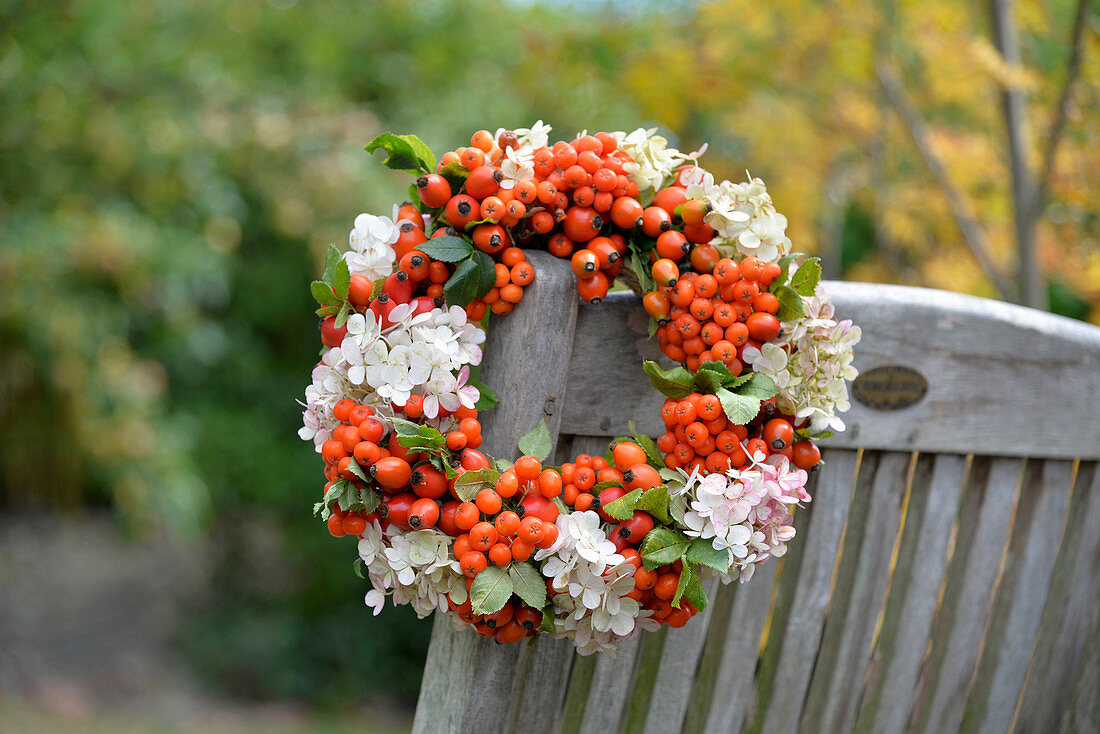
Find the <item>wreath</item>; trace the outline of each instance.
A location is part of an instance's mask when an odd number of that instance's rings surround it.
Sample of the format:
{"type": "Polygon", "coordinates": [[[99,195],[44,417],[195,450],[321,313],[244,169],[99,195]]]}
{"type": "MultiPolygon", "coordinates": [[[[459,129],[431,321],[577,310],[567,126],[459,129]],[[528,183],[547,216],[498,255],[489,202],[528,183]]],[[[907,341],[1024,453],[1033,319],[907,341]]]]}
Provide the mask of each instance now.
{"type": "Polygon", "coordinates": [[[756,566],[784,553],[794,534],[793,511],[809,502],[807,474],[822,463],[815,441],[845,427],[836,413],[849,409],[846,381],[857,376],[851,363],[860,328],[834,318],[816,259],[792,253],[785,225],[761,180],[718,181],[697,162],[703,151],[682,154],[652,129],[579,136],[550,145],[550,127],[540,121],[528,129],[477,131],[467,145],[438,159],[416,136],[381,134],[365,150],[386,152],[385,166],[414,175],[409,202],[394,207],[392,216],[358,215],[345,252],[330,246],[322,278],[312,283],[324,349],[305,393],[302,439],[313,441],[325,464],[323,498],[313,507],[332,535],[358,538],[356,572],[372,586],[364,599],[377,615],[386,602],[411,605],[421,618],[437,610],[503,644],[542,633],[571,639],[582,653],[609,650],[638,631],[681,626],[708,604],[704,579],[749,581],[756,566]],[[618,282],[641,295],[652,335],[676,366],[642,365],[653,386],[667,397],[661,411],[665,434],[616,438],[603,456],[580,455],[559,466],[547,464],[552,442],[545,421],[517,442],[522,455],[511,462],[482,453],[480,415],[499,400],[478,378],[486,329],[522,303],[525,288],[538,277],[524,252],[534,247],[570,260],[581,300],[595,304],[618,282]]]}

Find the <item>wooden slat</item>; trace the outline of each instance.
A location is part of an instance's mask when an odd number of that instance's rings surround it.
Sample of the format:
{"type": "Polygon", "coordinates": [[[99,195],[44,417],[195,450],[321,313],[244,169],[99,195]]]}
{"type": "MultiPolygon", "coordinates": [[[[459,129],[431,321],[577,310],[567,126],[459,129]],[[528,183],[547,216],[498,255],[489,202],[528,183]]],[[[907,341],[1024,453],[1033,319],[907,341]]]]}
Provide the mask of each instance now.
{"type": "Polygon", "coordinates": [[[906,515],[903,545],[894,573],[882,632],[877,643],[878,653],[877,665],[881,670],[865,690],[856,731],[895,732],[903,730],[909,718],[921,664],[927,648],[938,595],[947,568],[950,536],[964,482],[967,462],[964,456],[940,455],[935,457],[929,483],[914,480],[910,504],[906,515]]]}
{"type": "Polygon", "coordinates": [[[983,459],[976,459],[963,502],[941,607],[934,623],[931,656],[923,668],[918,688],[917,703],[911,720],[914,730],[928,734],[955,731],[961,719],[974,669],[979,656],[991,602],[1020,487],[1022,462],[1016,459],[983,459]]]}
{"type": "MultiPolygon", "coordinates": [[[[893,551],[897,540],[910,458],[909,454],[887,453],[880,457],[871,489],[866,517],[858,520],[862,527],[858,545],[849,543],[849,534],[845,536],[842,563],[854,571],[855,577],[850,596],[845,600],[834,599],[826,625],[826,636],[821,645],[836,645],[831,670],[819,665],[816,669],[802,729],[823,732],[848,732],[852,727],[867,664],[871,654],[872,639],[884,602],[893,551]],[[815,699],[823,700],[819,710],[810,710],[815,699]]],[[[856,519],[850,518],[850,531],[856,519]]]]}
{"type": "Polygon", "coordinates": [[[808,534],[801,539],[803,554],[798,582],[786,627],[782,632],[782,644],[762,731],[766,734],[779,734],[796,731],[832,588],[834,568],[849,507],[855,476],[857,455],[853,451],[827,450],[824,457],[826,465],[818,479],[808,534]]]}
{"type": "Polygon", "coordinates": [[[779,560],[771,559],[756,570],[752,579],[745,584],[737,586],[734,592],[732,608],[727,621],[723,644],[708,708],[706,722],[703,732],[739,732],[747,719],[762,634],[772,596],[779,560]]]}
{"type": "MultiPolygon", "coordinates": [[[[468,630],[456,631],[444,615],[436,615],[413,727],[416,734],[432,734],[445,731],[503,732],[519,726],[525,734],[550,733],[557,725],[556,717],[543,711],[557,712],[564,697],[568,668],[567,641],[541,640],[533,651],[520,645],[499,645],[468,630]],[[550,674],[535,667],[539,663],[557,666],[550,674]],[[511,691],[509,696],[484,694],[488,691],[511,691]],[[539,679],[536,685],[526,685],[529,674],[539,679]],[[521,651],[524,664],[520,675],[521,651]]],[[[528,256],[536,271],[536,279],[526,290],[524,300],[509,317],[494,324],[486,344],[481,378],[493,386],[502,402],[484,417],[484,448],[491,455],[514,458],[517,438],[533,428],[545,414],[552,438],[557,438],[561,417],[560,403],[565,391],[565,377],[572,350],[577,304],[573,275],[566,264],[546,253],[532,252],[528,256]],[[538,329],[539,323],[555,323],[554,330],[538,329]],[[527,335],[541,333],[538,340],[527,339],[527,335]],[[526,345],[517,353],[517,344],[526,345]]]]}
{"type": "Polygon", "coordinates": [[[1072,463],[1060,461],[1046,461],[1026,472],[1019,508],[1000,586],[994,605],[981,659],[960,729],[964,732],[1001,733],[1009,730],[1031,653],[1050,582],[1067,512],[1072,478],[1072,463]]]}
{"type": "MultiPolygon", "coordinates": [[[[651,697],[644,731],[647,734],[664,734],[681,730],[693,686],[703,644],[706,638],[710,619],[713,613],[713,606],[708,604],[707,608],[697,614],[682,628],[669,630],[663,650],[655,682],[655,689],[661,695],[651,697]]],[[[709,598],[713,598],[718,580],[713,578],[703,583],[709,598]]]]}
{"type": "Polygon", "coordinates": [[[1032,657],[1015,727],[1018,732],[1055,731],[1063,712],[1068,708],[1078,664],[1082,659],[1091,619],[1100,602],[1100,482],[1100,471],[1096,464],[1082,464],[1078,472],[1066,531],[1040,628],[1039,639],[1032,657]]]}
{"type": "Polygon", "coordinates": [[[1068,705],[1062,715],[1061,724],[1058,730],[1063,734],[1095,734],[1100,728],[1100,604],[1094,604],[1089,615],[1090,620],[1088,636],[1084,644],[1084,649],[1075,673],[1070,678],[1074,682],[1068,705]]]}
{"type": "Polygon", "coordinates": [[[644,634],[641,638],[633,684],[629,693],[623,730],[624,734],[640,734],[645,724],[650,701],[653,695],[659,666],[662,658],[665,642],[670,629],[663,625],[656,633],[644,634]]]}
{"type": "MultiPolygon", "coordinates": [[[[844,418],[849,430],[823,442],[825,446],[939,453],[969,452],[986,455],[1100,459],[1100,422],[1094,419],[1094,407],[1100,395],[1100,329],[1077,321],[995,301],[933,290],[898,286],[827,282],[824,287],[833,297],[838,317],[851,319],[863,329],[863,338],[855,353],[855,366],[862,371],[889,364],[914,368],[929,381],[929,392],[918,404],[898,411],[878,411],[855,402],[844,418]],[[1051,405],[1058,405],[1059,421],[1049,420],[1051,405]]],[[[646,318],[635,295],[614,293],[599,306],[582,308],[577,334],[578,357],[571,365],[565,424],[567,433],[623,435],[631,418],[643,433],[656,435],[663,431],[658,416],[662,397],[651,388],[641,371],[642,358],[658,355],[653,341],[646,339],[646,318]],[[603,367],[610,362],[619,367],[611,373],[603,367]]]]}

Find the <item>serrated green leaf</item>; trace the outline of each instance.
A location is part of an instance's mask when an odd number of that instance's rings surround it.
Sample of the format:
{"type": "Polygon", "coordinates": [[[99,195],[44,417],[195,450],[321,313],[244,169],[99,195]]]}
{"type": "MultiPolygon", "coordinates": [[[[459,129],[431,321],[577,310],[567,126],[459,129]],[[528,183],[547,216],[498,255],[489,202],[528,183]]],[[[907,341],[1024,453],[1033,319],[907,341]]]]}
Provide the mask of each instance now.
{"type": "Polygon", "coordinates": [[[350,302],[344,301],[335,316],[334,323],[335,328],[340,328],[344,327],[352,311],[352,307],[350,302]]]}
{"type": "Polygon", "coordinates": [[[654,388],[666,396],[678,399],[685,397],[692,392],[693,384],[693,375],[681,365],[666,371],[661,369],[657,363],[648,360],[643,363],[643,369],[654,388]]]}
{"type": "Polygon", "coordinates": [[[330,306],[326,306],[322,308],[318,308],[315,312],[317,316],[323,318],[331,315],[333,316],[338,313],[340,309],[340,305],[334,305],[330,306]]]}
{"type": "Polygon", "coordinates": [[[336,269],[338,264],[343,258],[341,251],[334,245],[330,245],[326,253],[324,271],[321,280],[327,283],[331,286],[334,285],[336,269]]]}
{"type": "Polygon", "coordinates": [[[750,373],[749,379],[739,386],[736,392],[740,394],[755,397],[761,400],[766,400],[777,395],[777,386],[772,378],[762,373],[750,373]]]}
{"type": "Polygon", "coordinates": [[[447,180],[451,187],[452,195],[458,194],[461,190],[469,174],[469,170],[456,161],[448,164],[438,171],[447,180]]]}
{"type": "Polygon", "coordinates": [[[633,515],[636,503],[642,495],[642,490],[639,488],[628,493],[618,499],[611,502],[601,508],[607,515],[617,520],[625,520],[630,519],[633,515]]]}
{"type": "Polygon", "coordinates": [[[333,274],[332,286],[337,296],[342,301],[347,300],[350,287],[350,273],[348,264],[346,260],[342,258],[336,263],[333,274]]]}
{"type": "Polygon", "coordinates": [[[473,253],[473,259],[477,264],[480,280],[475,293],[475,298],[480,298],[488,293],[493,287],[497,276],[495,264],[492,258],[485,252],[478,250],[473,253]]]}
{"type": "Polygon", "coordinates": [[[719,550],[714,548],[710,539],[696,538],[689,546],[684,557],[685,561],[692,563],[705,565],[723,573],[728,573],[732,560],[731,554],[728,548],[719,550]]]}
{"type": "Polygon", "coordinates": [[[390,133],[381,133],[363,148],[370,154],[379,149],[386,151],[387,156],[383,163],[388,168],[405,171],[415,174],[434,172],[435,167],[434,156],[427,147],[413,136],[400,136],[390,133]],[[424,149],[431,158],[431,165],[423,156],[424,149]],[[412,140],[416,140],[419,145],[415,147],[412,140]]]}
{"type": "Polygon", "coordinates": [[[552,441],[548,426],[544,417],[534,429],[519,439],[518,446],[521,454],[534,456],[544,461],[549,455],[552,448],[552,441]]]}
{"type": "Polygon", "coordinates": [[[502,473],[506,471],[513,466],[513,462],[507,460],[501,459],[496,459],[493,463],[494,467],[500,472],[502,473]]]}
{"type": "Polygon", "coordinates": [[[398,436],[414,436],[419,434],[420,425],[396,416],[390,420],[398,436]]]}
{"type": "Polygon", "coordinates": [[[461,261],[444,286],[444,296],[448,306],[458,306],[465,307],[475,298],[480,282],[479,266],[473,258],[461,261]]]}
{"type": "Polygon", "coordinates": [[[783,285],[773,291],[779,301],[779,307],[776,317],[782,322],[791,321],[805,316],[805,311],[802,297],[791,287],[787,285],[783,285]]]}
{"type": "MultiPolygon", "coordinates": [[[[696,372],[693,379],[693,383],[695,390],[701,393],[713,394],[723,387],[725,376],[718,372],[700,367],[699,371],[696,372]]],[[[707,362],[707,364],[716,364],[707,362]]]]}
{"type": "Polygon", "coordinates": [[[680,559],[688,546],[689,538],[679,531],[664,527],[656,527],[647,534],[643,540],[641,547],[641,555],[644,565],[651,569],[659,566],[671,564],[680,559]]]}
{"type": "Polygon", "coordinates": [[[723,382],[723,387],[733,390],[752,379],[754,373],[746,372],[723,382]]]}
{"type": "Polygon", "coordinates": [[[469,380],[467,384],[474,386],[479,390],[480,396],[474,407],[479,411],[484,411],[492,408],[496,406],[500,403],[500,398],[488,384],[475,380],[469,380]]]}
{"type": "Polygon", "coordinates": [[[472,501],[481,490],[494,487],[501,476],[499,472],[489,467],[477,470],[465,472],[454,481],[454,493],[463,501],[472,501]]]}
{"type": "Polygon", "coordinates": [[[326,492],[321,502],[314,505],[314,515],[320,510],[321,520],[327,520],[332,512],[332,508],[338,501],[344,509],[346,504],[350,504],[347,499],[347,492],[352,486],[348,479],[340,479],[332,484],[326,492]]]}
{"type": "Polygon", "coordinates": [[[691,581],[693,576],[697,575],[692,565],[684,562],[679,578],[678,583],[671,602],[674,607],[680,608],[680,600],[691,581]]]}
{"type": "Polygon", "coordinates": [[[348,464],[348,470],[350,471],[363,481],[369,483],[370,480],[367,476],[362,467],[356,460],[352,459],[348,464]]]}
{"type": "Polygon", "coordinates": [[[310,283],[310,291],[316,301],[322,306],[338,307],[342,304],[343,300],[337,296],[332,287],[323,281],[317,280],[310,283]]]}
{"type": "Polygon", "coordinates": [[[816,257],[811,257],[804,261],[791,277],[789,285],[801,296],[810,297],[814,295],[821,278],[822,269],[820,259],[816,257]]]}
{"type": "Polygon", "coordinates": [[[433,238],[421,244],[416,248],[433,259],[450,263],[458,262],[465,259],[475,251],[473,245],[465,239],[451,235],[445,235],[433,238]]]}
{"type": "Polygon", "coordinates": [[[512,563],[507,569],[512,582],[514,592],[524,603],[536,609],[541,609],[546,603],[546,584],[544,579],[534,567],[527,563],[512,563]]]}
{"type": "Polygon", "coordinates": [[[752,396],[735,393],[723,388],[716,393],[722,405],[723,410],[730,422],[736,425],[746,425],[756,416],[760,408],[760,399],[752,396]]]}
{"type": "MultiPolygon", "coordinates": [[[[699,572],[698,568],[692,566],[692,575],[683,592],[683,598],[699,611],[704,610],[709,603],[699,572]]],[[[685,564],[685,568],[690,567],[685,564]]]]}
{"type": "Polygon", "coordinates": [[[667,487],[660,486],[646,490],[635,504],[635,509],[647,512],[660,522],[665,523],[672,522],[669,513],[670,495],[667,487]]]}
{"type": "Polygon", "coordinates": [[[669,508],[669,515],[675,522],[681,525],[685,525],[685,515],[687,508],[687,499],[685,495],[680,495],[671,498],[669,508]]]}
{"type": "Polygon", "coordinates": [[[437,161],[434,154],[429,147],[416,136],[411,134],[396,136],[409,144],[426,172],[434,172],[437,166],[437,161]]]}
{"type": "Polygon", "coordinates": [[[500,610],[507,602],[513,592],[513,587],[511,576],[504,569],[491,565],[476,575],[473,581],[470,591],[472,614],[492,614],[500,610]]]}

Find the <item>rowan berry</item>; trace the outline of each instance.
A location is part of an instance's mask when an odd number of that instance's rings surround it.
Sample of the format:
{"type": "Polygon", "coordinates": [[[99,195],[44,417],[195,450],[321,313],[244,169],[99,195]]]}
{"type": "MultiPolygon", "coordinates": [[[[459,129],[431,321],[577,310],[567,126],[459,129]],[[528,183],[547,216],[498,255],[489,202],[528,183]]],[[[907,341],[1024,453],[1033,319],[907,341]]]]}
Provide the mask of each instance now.
{"type": "Polygon", "coordinates": [[[510,546],[502,543],[494,543],[489,549],[487,553],[489,560],[499,567],[507,566],[512,560],[512,552],[510,546]]]}
{"type": "Polygon", "coordinates": [[[679,582],[679,574],[674,572],[667,572],[659,575],[657,580],[653,587],[653,591],[656,596],[661,599],[670,600],[674,595],[679,582]]]}
{"type": "Polygon", "coordinates": [[[460,566],[464,575],[471,579],[487,568],[488,564],[485,554],[477,550],[470,550],[461,556],[460,561],[460,566]]]}
{"type": "Polygon", "coordinates": [[[486,488],[479,491],[475,498],[475,504],[480,511],[488,515],[493,515],[500,511],[502,507],[502,498],[494,489],[486,488]]]}
{"type": "Polygon", "coordinates": [[[483,551],[487,551],[493,544],[497,542],[499,535],[493,524],[488,522],[479,522],[472,527],[469,532],[470,544],[474,550],[483,551]]]}
{"type": "Polygon", "coordinates": [[[536,546],[517,536],[513,541],[511,547],[511,554],[513,559],[520,562],[528,560],[533,552],[536,546]]]}

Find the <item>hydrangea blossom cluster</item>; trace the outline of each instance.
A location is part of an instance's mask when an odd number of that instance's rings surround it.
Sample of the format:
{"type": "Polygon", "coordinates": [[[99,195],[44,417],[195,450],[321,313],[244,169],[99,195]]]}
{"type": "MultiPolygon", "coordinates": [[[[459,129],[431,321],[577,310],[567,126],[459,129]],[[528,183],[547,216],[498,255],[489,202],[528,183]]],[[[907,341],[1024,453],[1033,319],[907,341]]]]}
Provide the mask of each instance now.
{"type": "Polygon", "coordinates": [[[371,589],[365,596],[365,603],[379,615],[384,605],[386,596],[392,595],[394,604],[410,604],[421,619],[437,609],[447,611],[447,595],[459,604],[467,599],[466,585],[458,563],[450,554],[450,540],[445,534],[433,529],[406,532],[391,524],[384,531],[377,520],[370,522],[358,541],[359,557],[366,567],[371,589]]]}
{"type": "Polygon", "coordinates": [[[632,635],[639,627],[638,622],[652,614],[648,609],[643,611],[637,601],[626,596],[634,589],[634,568],[615,548],[601,524],[598,514],[590,511],[560,515],[556,523],[559,531],[558,539],[552,546],[535,554],[535,560],[543,562],[542,571],[557,592],[552,598],[557,619],[556,636],[573,640],[581,655],[601,651],[613,651],[618,642],[632,635]]]}
{"type": "Polygon", "coordinates": [[[350,250],[342,255],[348,264],[350,273],[361,275],[372,281],[389,276],[393,271],[395,255],[393,244],[397,242],[400,232],[394,220],[388,217],[364,213],[356,217],[349,239],[350,250]]]}
{"type": "Polygon", "coordinates": [[[727,180],[716,183],[712,174],[701,168],[695,168],[685,172],[681,180],[686,186],[686,195],[692,199],[701,199],[709,205],[710,210],[703,220],[718,232],[713,243],[726,255],[756,256],[766,261],[774,260],[791,252],[792,243],[785,233],[787,225],[786,217],[778,213],[762,180],[755,178],[743,183],[734,183],[727,180]]]}
{"type": "Polygon", "coordinates": [[[776,454],[767,458],[758,453],[747,468],[729,470],[724,473],[701,474],[697,470],[686,476],[683,485],[671,492],[684,502],[685,535],[711,540],[712,548],[729,553],[730,571],[722,577],[727,584],[735,577],[744,582],[751,578],[756,565],[773,556],[779,557],[785,554],[787,542],[795,536],[792,524],[791,506],[812,500],[805,488],[809,473],[792,466],[784,456],[776,454]]]}
{"type": "Polygon", "coordinates": [[[690,161],[694,161],[706,151],[706,144],[699,150],[692,153],[685,154],[670,146],[667,139],[656,134],[657,128],[639,128],[630,133],[620,132],[611,133],[619,142],[619,147],[631,157],[633,162],[625,164],[624,168],[641,190],[659,189],[678,167],[690,161]]]}
{"type": "Polygon", "coordinates": [[[852,364],[854,347],[861,340],[861,330],[849,320],[837,321],[834,317],[834,306],[819,285],[814,296],[803,298],[806,316],[783,324],[783,332],[778,340],[745,349],[744,356],[755,372],[766,374],[773,379],[778,389],[776,401],[780,409],[799,418],[809,418],[811,433],[827,430],[843,431],[846,426],[836,411],[847,411],[850,407],[846,381],[854,380],[859,373],[852,364]]]}

